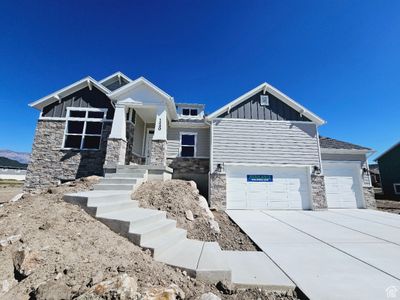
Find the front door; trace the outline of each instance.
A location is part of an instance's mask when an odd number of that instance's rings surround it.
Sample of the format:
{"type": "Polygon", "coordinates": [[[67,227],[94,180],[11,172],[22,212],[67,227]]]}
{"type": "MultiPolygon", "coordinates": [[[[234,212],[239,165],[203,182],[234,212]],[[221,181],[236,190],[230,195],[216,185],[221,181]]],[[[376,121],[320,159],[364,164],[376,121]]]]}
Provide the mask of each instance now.
{"type": "Polygon", "coordinates": [[[147,131],[145,147],[146,163],[146,164],[150,164],[151,149],[151,145],[154,133],[154,129],[148,129],[147,131]]]}

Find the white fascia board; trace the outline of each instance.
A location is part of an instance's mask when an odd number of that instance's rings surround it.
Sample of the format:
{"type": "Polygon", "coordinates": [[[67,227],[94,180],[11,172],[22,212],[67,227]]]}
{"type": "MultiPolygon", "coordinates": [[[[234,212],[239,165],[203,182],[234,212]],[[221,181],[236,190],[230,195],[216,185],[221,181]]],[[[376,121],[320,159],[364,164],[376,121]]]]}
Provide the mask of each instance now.
{"type": "Polygon", "coordinates": [[[327,123],[325,121],[316,115],[280,91],[267,83],[262,83],[262,84],[232,101],[226,105],[209,115],[207,119],[212,119],[224,112],[246,100],[261,91],[264,91],[264,94],[267,91],[291,107],[300,113],[308,118],[319,126],[327,123]]]}
{"type": "Polygon", "coordinates": [[[140,84],[144,84],[151,88],[153,90],[164,98],[170,114],[171,114],[172,119],[177,119],[178,117],[175,106],[175,103],[173,97],[168,94],[149,81],[143,77],[139,77],[139,78],[112,92],[108,95],[110,99],[114,100],[115,101],[121,95],[127,92],[135,87],[140,84]]]}
{"type": "Polygon", "coordinates": [[[373,161],[379,162],[378,161],[378,160],[392,150],[398,146],[400,146],[400,142],[397,143],[384,152],[373,161]]]}
{"type": "Polygon", "coordinates": [[[210,125],[209,125],[205,123],[200,123],[182,122],[170,122],[169,126],[172,128],[210,128],[210,125]]]}
{"type": "Polygon", "coordinates": [[[106,94],[106,95],[110,93],[110,91],[95,80],[92,77],[88,76],[70,85],[55,92],[40,99],[29,104],[30,107],[36,108],[40,110],[45,106],[50,104],[56,101],[58,101],[63,97],[73,93],[91,84],[106,94]]]}
{"type": "Polygon", "coordinates": [[[374,150],[360,149],[339,149],[325,148],[321,148],[321,153],[328,154],[365,154],[372,153],[376,152],[374,150]]]}
{"type": "Polygon", "coordinates": [[[119,72],[116,72],[107,77],[100,80],[99,83],[101,83],[101,84],[115,77],[119,76],[123,78],[129,82],[133,82],[132,81],[129,77],[122,73],[123,72],[117,71],[119,72]]]}

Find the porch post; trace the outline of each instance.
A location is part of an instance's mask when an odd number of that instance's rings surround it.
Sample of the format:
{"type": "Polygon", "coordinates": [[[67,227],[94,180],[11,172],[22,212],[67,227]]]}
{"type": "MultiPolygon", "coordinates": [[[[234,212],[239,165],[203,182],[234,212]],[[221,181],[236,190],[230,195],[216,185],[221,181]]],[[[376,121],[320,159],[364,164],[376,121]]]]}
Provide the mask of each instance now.
{"type": "Polygon", "coordinates": [[[125,164],[126,154],[126,148],[127,144],[126,137],[126,112],[125,105],[117,103],[115,109],[114,115],[111,132],[108,138],[104,169],[115,169],[118,165],[125,164]]]}
{"type": "Polygon", "coordinates": [[[167,114],[165,106],[164,108],[158,110],[155,124],[154,133],[151,145],[150,162],[151,165],[166,166],[167,139],[167,114]]]}

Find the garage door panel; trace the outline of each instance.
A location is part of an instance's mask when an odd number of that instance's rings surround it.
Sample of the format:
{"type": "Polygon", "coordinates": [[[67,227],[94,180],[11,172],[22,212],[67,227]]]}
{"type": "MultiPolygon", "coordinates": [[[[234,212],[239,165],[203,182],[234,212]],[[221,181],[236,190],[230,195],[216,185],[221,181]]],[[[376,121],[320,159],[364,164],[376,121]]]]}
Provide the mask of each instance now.
{"type": "Polygon", "coordinates": [[[328,208],[357,208],[362,202],[362,188],[360,184],[361,175],[360,172],[360,163],[356,162],[353,163],[349,162],[323,162],[323,167],[325,178],[325,186],[328,208]]]}
{"type": "Polygon", "coordinates": [[[300,168],[287,167],[229,166],[227,168],[227,202],[228,208],[257,209],[298,209],[309,208],[310,196],[308,175],[309,177],[308,169],[304,167],[300,168]],[[247,182],[247,175],[273,175],[272,182],[247,182]],[[236,185],[236,188],[232,188],[232,185],[236,185]]]}

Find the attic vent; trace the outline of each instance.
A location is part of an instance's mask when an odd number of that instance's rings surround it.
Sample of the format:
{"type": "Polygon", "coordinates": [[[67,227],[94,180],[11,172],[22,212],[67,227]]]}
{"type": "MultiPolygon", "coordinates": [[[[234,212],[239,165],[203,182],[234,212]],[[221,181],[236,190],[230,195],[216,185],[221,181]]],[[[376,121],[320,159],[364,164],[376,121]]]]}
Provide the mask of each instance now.
{"type": "Polygon", "coordinates": [[[260,105],[265,106],[269,106],[269,96],[267,95],[260,95],[260,105]]]}

